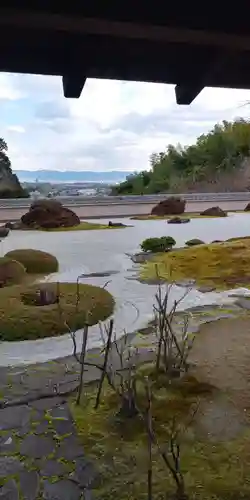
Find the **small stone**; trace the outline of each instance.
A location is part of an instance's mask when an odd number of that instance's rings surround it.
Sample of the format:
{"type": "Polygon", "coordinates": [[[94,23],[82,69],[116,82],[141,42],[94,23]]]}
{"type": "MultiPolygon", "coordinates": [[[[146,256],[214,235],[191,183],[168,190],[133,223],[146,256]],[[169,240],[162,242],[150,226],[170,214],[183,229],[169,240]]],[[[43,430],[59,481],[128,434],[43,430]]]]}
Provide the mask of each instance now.
{"type": "Polygon", "coordinates": [[[10,479],[3,487],[0,488],[0,499],[3,500],[18,500],[19,498],[18,488],[16,483],[15,480],[10,479]]]}
{"type": "Polygon", "coordinates": [[[19,474],[20,487],[23,499],[26,500],[36,500],[39,490],[40,485],[39,484],[39,477],[36,471],[22,471],[20,475],[19,474]]]}
{"type": "Polygon", "coordinates": [[[175,282],[176,286],[183,287],[183,288],[188,287],[193,287],[195,284],[195,280],[193,279],[185,279],[187,280],[177,281],[175,282]]]}
{"type": "Polygon", "coordinates": [[[57,482],[52,483],[46,480],[44,481],[44,485],[43,500],[80,500],[81,496],[81,491],[79,487],[73,482],[69,480],[61,480],[57,482]]]}
{"type": "Polygon", "coordinates": [[[18,473],[23,469],[23,465],[22,462],[20,462],[18,458],[9,456],[0,456],[0,478],[6,478],[7,476],[14,475],[18,473]]]}
{"type": "Polygon", "coordinates": [[[198,290],[199,292],[204,293],[208,293],[213,291],[217,288],[213,286],[204,285],[203,287],[203,285],[199,287],[198,290]]]}
{"type": "Polygon", "coordinates": [[[62,463],[55,460],[47,460],[47,461],[40,465],[40,472],[41,476],[49,476],[47,477],[56,476],[61,476],[67,472],[67,468],[66,468],[65,464],[62,463]]]}
{"type": "Polygon", "coordinates": [[[21,455],[26,456],[33,458],[41,458],[50,454],[55,450],[56,445],[52,438],[48,437],[32,435],[27,435],[29,436],[25,437],[21,445],[20,450],[21,455]]]}
{"type": "Polygon", "coordinates": [[[78,458],[76,461],[76,466],[75,470],[70,477],[75,482],[82,488],[89,488],[93,483],[96,478],[97,474],[97,473],[92,463],[88,462],[83,458],[78,458]]]}
{"type": "Polygon", "coordinates": [[[25,426],[29,423],[30,419],[30,415],[31,411],[29,407],[25,405],[21,405],[14,408],[10,407],[5,408],[0,410],[0,431],[2,430],[6,430],[20,428],[25,426]]]}

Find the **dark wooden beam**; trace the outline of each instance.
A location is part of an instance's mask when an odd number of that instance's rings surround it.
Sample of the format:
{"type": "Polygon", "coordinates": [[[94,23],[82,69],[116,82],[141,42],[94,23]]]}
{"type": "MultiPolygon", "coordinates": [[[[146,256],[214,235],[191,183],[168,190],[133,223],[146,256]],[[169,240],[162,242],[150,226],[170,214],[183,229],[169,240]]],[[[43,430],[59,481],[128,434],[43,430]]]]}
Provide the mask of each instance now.
{"type": "Polygon", "coordinates": [[[192,103],[192,102],[198,95],[204,87],[203,85],[192,84],[188,83],[187,84],[183,83],[175,86],[175,90],[176,100],[177,104],[182,105],[188,105],[192,103]]]}
{"type": "Polygon", "coordinates": [[[63,32],[79,35],[90,35],[111,36],[116,38],[149,40],[153,42],[172,43],[190,44],[224,48],[230,48],[236,50],[250,51],[250,35],[229,34],[224,32],[215,32],[204,29],[193,29],[169,26],[163,26],[106,20],[95,18],[87,18],[83,16],[72,16],[47,12],[29,11],[24,11],[21,9],[5,9],[0,7],[0,26],[18,27],[25,29],[32,29],[44,31],[63,32]]]}
{"type": "Polygon", "coordinates": [[[84,77],[77,75],[63,75],[62,79],[64,96],[67,98],[79,98],[81,94],[83,88],[86,81],[86,77],[84,77]]]}

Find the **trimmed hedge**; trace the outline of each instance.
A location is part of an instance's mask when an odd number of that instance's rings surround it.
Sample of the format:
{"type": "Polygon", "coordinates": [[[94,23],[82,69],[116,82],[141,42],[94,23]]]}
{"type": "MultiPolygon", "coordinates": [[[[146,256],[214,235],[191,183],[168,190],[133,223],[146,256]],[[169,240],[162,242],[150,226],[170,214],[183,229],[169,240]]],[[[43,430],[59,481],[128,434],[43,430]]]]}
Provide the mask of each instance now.
{"type": "Polygon", "coordinates": [[[16,284],[20,283],[26,273],[25,268],[21,263],[11,259],[7,257],[1,257],[0,260],[0,287],[5,286],[16,284]]]}
{"type": "Polygon", "coordinates": [[[59,285],[60,303],[58,303],[43,306],[36,305],[30,301],[30,304],[25,303],[28,295],[35,294],[43,287],[47,290],[57,293],[57,283],[41,283],[28,286],[17,285],[0,289],[0,340],[12,341],[21,340],[28,340],[62,335],[68,332],[65,321],[73,331],[83,327],[88,318],[88,323],[92,325],[104,320],[112,314],[114,306],[114,300],[111,294],[105,289],[90,285],[82,284],[79,285],[79,300],[77,309],[76,310],[77,294],[77,285],[73,284],[63,283],[59,285]]]}
{"type": "Polygon", "coordinates": [[[46,274],[56,272],[58,271],[59,265],[58,261],[56,257],[46,252],[38,250],[30,249],[17,249],[6,253],[5,257],[10,258],[19,262],[25,267],[27,273],[32,274],[46,274]]]}

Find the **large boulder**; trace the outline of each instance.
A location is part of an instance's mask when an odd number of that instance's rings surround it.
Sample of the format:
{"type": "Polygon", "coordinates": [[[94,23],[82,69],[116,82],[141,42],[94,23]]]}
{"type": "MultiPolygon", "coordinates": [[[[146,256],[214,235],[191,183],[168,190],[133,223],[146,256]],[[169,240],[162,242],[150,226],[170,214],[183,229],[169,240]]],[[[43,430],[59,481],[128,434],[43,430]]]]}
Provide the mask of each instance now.
{"type": "Polygon", "coordinates": [[[70,209],[65,207],[59,202],[55,200],[39,200],[35,202],[31,205],[29,210],[26,214],[21,217],[21,221],[25,226],[33,228],[39,228],[50,229],[64,227],[72,227],[80,224],[80,220],[78,216],[70,209]]]}
{"type": "Polygon", "coordinates": [[[179,197],[170,197],[160,202],[152,209],[151,214],[156,216],[175,215],[179,215],[184,213],[186,204],[186,201],[182,199],[179,197]]]}
{"type": "Polygon", "coordinates": [[[218,206],[214,206],[207,209],[200,213],[201,216],[221,217],[226,217],[228,213],[223,210],[218,206]]]}

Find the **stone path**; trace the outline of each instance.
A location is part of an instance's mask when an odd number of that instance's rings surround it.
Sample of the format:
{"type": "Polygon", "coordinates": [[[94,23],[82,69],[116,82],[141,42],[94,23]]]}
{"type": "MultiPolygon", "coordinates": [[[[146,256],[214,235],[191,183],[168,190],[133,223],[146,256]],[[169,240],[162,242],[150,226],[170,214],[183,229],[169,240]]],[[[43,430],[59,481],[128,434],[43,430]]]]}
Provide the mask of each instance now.
{"type": "Polygon", "coordinates": [[[0,500],[78,500],[91,498],[91,486],[96,476],[95,468],[87,459],[78,439],[74,423],[72,419],[66,397],[62,394],[67,394],[77,386],[78,367],[74,359],[70,358],[65,360],[31,367],[0,369],[0,445],[0,500]],[[56,390],[59,395],[54,395],[56,390]]]}

